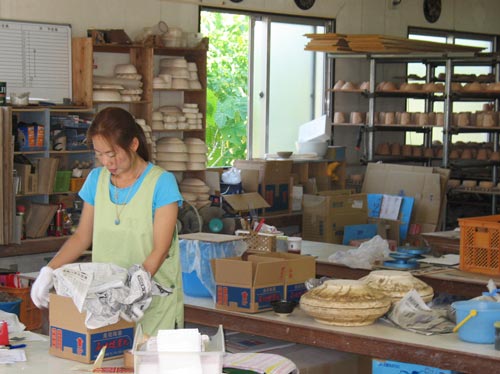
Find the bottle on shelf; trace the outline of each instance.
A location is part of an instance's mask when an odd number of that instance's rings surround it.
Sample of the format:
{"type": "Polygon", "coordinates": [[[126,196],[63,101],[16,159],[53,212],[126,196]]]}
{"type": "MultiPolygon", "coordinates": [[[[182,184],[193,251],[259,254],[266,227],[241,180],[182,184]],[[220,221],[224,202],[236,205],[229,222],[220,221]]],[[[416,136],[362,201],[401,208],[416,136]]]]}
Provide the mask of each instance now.
{"type": "Polygon", "coordinates": [[[25,206],[23,205],[17,205],[16,210],[15,235],[14,233],[15,238],[14,238],[16,243],[20,243],[20,241],[25,239],[26,238],[25,233],[26,233],[25,226],[25,206]]]}

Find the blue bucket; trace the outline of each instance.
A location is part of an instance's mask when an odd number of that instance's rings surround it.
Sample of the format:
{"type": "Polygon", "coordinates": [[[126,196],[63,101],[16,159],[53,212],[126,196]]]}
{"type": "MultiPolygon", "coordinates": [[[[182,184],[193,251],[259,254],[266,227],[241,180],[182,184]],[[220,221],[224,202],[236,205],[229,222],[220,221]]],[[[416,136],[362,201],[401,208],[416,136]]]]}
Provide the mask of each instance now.
{"type": "Polygon", "coordinates": [[[22,301],[21,299],[15,299],[17,300],[6,302],[0,302],[0,310],[4,311],[8,313],[16,314],[19,318],[20,314],[20,305],[22,301]]]}
{"type": "Polygon", "coordinates": [[[452,307],[456,310],[456,317],[457,325],[454,331],[458,330],[458,335],[460,339],[467,342],[485,344],[493,344],[495,341],[495,330],[494,323],[500,320],[500,302],[484,301],[460,301],[452,303],[452,307]]]}

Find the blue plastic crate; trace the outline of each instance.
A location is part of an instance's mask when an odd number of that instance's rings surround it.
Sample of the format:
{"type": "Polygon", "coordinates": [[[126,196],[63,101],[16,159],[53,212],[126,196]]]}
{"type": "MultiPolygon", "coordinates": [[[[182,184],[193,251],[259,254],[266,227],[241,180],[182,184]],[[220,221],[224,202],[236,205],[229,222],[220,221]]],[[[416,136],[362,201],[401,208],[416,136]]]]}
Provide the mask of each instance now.
{"type": "Polygon", "coordinates": [[[20,299],[15,299],[17,300],[6,302],[0,302],[0,310],[4,311],[5,312],[15,314],[19,317],[20,315],[20,307],[22,300],[20,299]]]}

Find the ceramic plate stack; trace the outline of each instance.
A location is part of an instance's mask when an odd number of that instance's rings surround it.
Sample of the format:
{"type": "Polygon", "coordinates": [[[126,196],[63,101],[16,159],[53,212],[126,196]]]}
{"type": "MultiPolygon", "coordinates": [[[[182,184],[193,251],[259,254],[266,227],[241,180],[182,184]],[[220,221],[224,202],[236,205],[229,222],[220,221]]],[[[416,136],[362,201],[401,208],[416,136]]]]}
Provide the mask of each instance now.
{"type": "Polygon", "coordinates": [[[161,111],[157,110],[152,112],[152,130],[156,131],[159,130],[164,130],[165,128],[163,120],[163,114],[161,111]]]}
{"type": "Polygon", "coordinates": [[[189,83],[190,73],[188,69],[188,62],[182,57],[171,57],[169,58],[164,58],[160,60],[160,72],[159,76],[167,75],[171,76],[171,87],[174,89],[178,89],[182,90],[189,89],[189,83]]]}
{"type": "Polygon", "coordinates": [[[150,126],[147,125],[145,120],[140,118],[137,118],[136,121],[137,124],[141,127],[144,132],[146,139],[147,144],[149,145],[153,144],[152,134],[152,130],[150,126]]]}
{"type": "MultiPolygon", "coordinates": [[[[136,81],[141,81],[142,77],[137,71],[136,67],[132,64],[117,64],[114,68],[114,73],[116,78],[127,80],[136,81]]],[[[126,88],[120,91],[122,101],[132,102],[136,102],[141,100],[141,96],[143,92],[142,88],[126,88]]]]}
{"type": "Polygon", "coordinates": [[[186,165],[188,160],[187,147],[181,139],[174,137],[163,137],[157,141],[156,152],[156,164],[168,171],[184,171],[187,169],[186,165]]]}
{"type": "Polygon", "coordinates": [[[404,295],[413,289],[415,289],[426,303],[431,301],[434,295],[432,287],[428,285],[408,272],[393,270],[377,270],[372,272],[359,280],[363,282],[373,289],[381,292],[391,298],[393,302],[396,302],[403,298],[404,295]]]}
{"type": "Polygon", "coordinates": [[[188,156],[187,169],[190,170],[206,170],[207,154],[207,147],[204,141],[198,138],[189,137],[184,140],[185,145],[186,144],[188,156]]]}
{"type": "Polygon", "coordinates": [[[203,126],[203,115],[199,111],[198,104],[194,103],[185,103],[183,106],[182,111],[186,119],[188,129],[195,130],[201,130],[203,126]]]}
{"type": "Polygon", "coordinates": [[[187,120],[184,114],[180,108],[175,106],[162,106],[156,110],[161,112],[163,116],[163,125],[164,129],[169,130],[184,130],[188,128],[187,120]]]}
{"type": "Polygon", "coordinates": [[[192,199],[187,201],[191,203],[198,209],[211,203],[209,199],[209,186],[205,184],[203,180],[196,178],[186,178],[181,181],[179,187],[181,192],[185,199],[192,199]]]}
{"type": "Polygon", "coordinates": [[[363,282],[358,280],[351,280],[337,279],[335,280],[327,280],[321,285],[303,294],[300,300],[300,308],[306,313],[311,316],[318,322],[325,324],[341,326],[360,326],[372,324],[377,319],[385,314],[389,309],[391,305],[391,299],[381,292],[373,289],[363,282]]]}
{"type": "Polygon", "coordinates": [[[188,84],[190,89],[195,89],[200,90],[203,88],[199,79],[197,66],[195,62],[188,62],[187,68],[189,72],[188,84]]]}

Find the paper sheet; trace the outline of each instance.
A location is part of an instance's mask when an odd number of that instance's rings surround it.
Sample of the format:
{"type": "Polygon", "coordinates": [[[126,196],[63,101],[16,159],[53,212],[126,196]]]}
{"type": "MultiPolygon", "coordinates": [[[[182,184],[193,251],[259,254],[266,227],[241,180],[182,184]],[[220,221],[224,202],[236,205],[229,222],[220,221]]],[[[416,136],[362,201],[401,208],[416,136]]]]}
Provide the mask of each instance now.
{"type": "Polygon", "coordinates": [[[24,362],[26,361],[26,357],[25,350],[21,349],[0,349],[0,364],[11,364],[17,362],[24,362]]]}
{"type": "Polygon", "coordinates": [[[460,261],[460,256],[457,254],[446,254],[440,257],[436,257],[430,256],[423,259],[417,261],[427,263],[431,264],[442,265],[451,266],[458,265],[460,261]]]}

